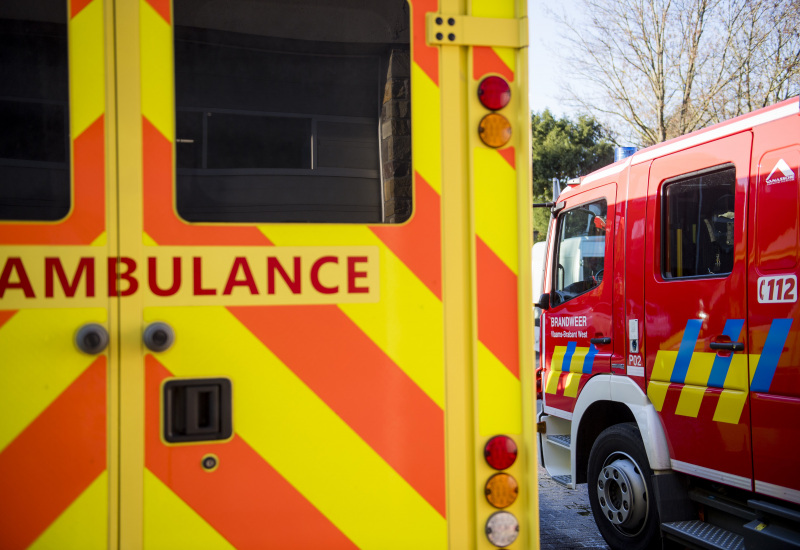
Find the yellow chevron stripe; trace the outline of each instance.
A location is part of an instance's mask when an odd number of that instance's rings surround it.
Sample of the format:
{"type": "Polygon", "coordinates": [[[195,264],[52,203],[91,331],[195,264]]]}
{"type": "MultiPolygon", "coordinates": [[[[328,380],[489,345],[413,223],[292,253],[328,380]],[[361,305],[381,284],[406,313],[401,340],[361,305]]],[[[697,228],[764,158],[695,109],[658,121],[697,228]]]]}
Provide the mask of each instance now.
{"type": "Polygon", "coordinates": [[[676,409],[675,414],[678,415],[692,417],[696,418],[698,416],[700,407],[705,393],[706,387],[701,387],[688,385],[684,385],[681,389],[680,397],[676,409]]]}
{"type": "Polygon", "coordinates": [[[576,347],[570,363],[570,373],[582,373],[583,365],[586,357],[590,351],[590,347],[576,347]]]}
{"type": "Polygon", "coordinates": [[[414,128],[412,143],[412,151],[413,167],[430,185],[437,193],[441,194],[442,171],[441,158],[442,153],[441,132],[441,101],[439,88],[416,63],[412,63],[411,72],[411,105],[414,128]]]}
{"type": "Polygon", "coordinates": [[[380,277],[380,287],[383,291],[379,302],[340,304],[340,309],[374,342],[438,405],[444,409],[444,378],[441,366],[443,362],[443,315],[441,302],[387,246],[365,227],[355,225],[309,226],[261,226],[262,230],[269,240],[279,246],[306,246],[365,245],[379,247],[381,256],[380,277]]]}
{"type": "Polygon", "coordinates": [[[3,351],[0,385],[3,389],[0,400],[0,450],[4,449],[64,391],[97,357],[79,352],[74,343],[75,332],[86,323],[106,323],[106,310],[102,308],[75,308],[71,309],[32,309],[19,311],[0,328],[0,347],[3,351]]]}
{"type": "Polygon", "coordinates": [[[552,371],[561,371],[563,363],[567,348],[566,346],[555,346],[552,358],[550,363],[552,371]]]}
{"type": "Polygon", "coordinates": [[[148,470],[144,472],[144,548],[151,550],[172,550],[177,548],[212,550],[233,550],[233,546],[186,503],[176,495],[153,474],[148,470]]]}
{"type": "Polygon", "coordinates": [[[476,231],[479,237],[497,254],[507,267],[517,274],[518,268],[517,219],[508,212],[516,212],[516,172],[496,150],[480,147],[473,150],[476,231]]]}
{"type": "Polygon", "coordinates": [[[556,394],[560,377],[561,371],[554,369],[549,371],[548,370],[548,375],[545,388],[545,393],[552,394],[556,394]]]}
{"type": "Polygon", "coordinates": [[[28,550],[40,550],[70,548],[79,548],[83,550],[104,549],[109,548],[108,531],[108,476],[105,470],[37,539],[28,550]]]}
{"type": "Polygon", "coordinates": [[[656,355],[655,361],[651,375],[652,380],[664,381],[669,382],[677,356],[678,352],[676,351],[659,350],[656,355]]]}
{"type": "MultiPolygon", "coordinates": [[[[498,47],[494,47],[493,50],[503,62],[506,65],[513,71],[516,73],[515,69],[517,52],[514,48],[498,47]]],[[[513,93],[512,94],[512,101],[514,100],[513,93]]]]}
{"type": "Polygon", "coordinates": [[[479,341],[478,346],[478,379],[479,431],[480,435],[489,437],[500,433],[507,434],[518,434],[522,431],[521,426],[522,410],[520,381],[479,341]]]}
{"type": "Polygon", "coordinates": [[[662,409],[669,387],[669,383],[659,382],[653,381],[648,385],[647,394],[653,404],[655,409],[660,412],[662,409]]]}
{"type": "Polygon", "coordinates": [[[104,231],[93,241],[92,240],[91,246],[105,247],[107,244],[107,233],[108,232],[104,231]]]}
{"type": "Polygon", "coordinates": [[[684,384],[702,386],[707,386],[709,379],[713,363],[717,353],[700,352],[696,352],[692,354],[684,384]]]}
{"type": "Polygon", "coordinates": [[[760,355],[754,355],[734,354],[724,383],[724,388],[745,391],[749,391],[748,374],[748,360],[752,362],[754,371],[760,355]]]}
{"type": "Polygon", "coordinates": [[[223,366],[233,382],[235,431],[359,547],[380,549],[416,547],[421,539],[432,547],[445,547],[447,538],[446,521],[337,415],[223,307],[145,308],[147,322],[158,319],[168,322],[175,329],[176,342],[173,348],[159,355],[159,360],[177,376],[220,376],[223,366]],[[219,341],[218,334],[225,334],[227,338],[217,347],[209,346],[209,342],[219,341]]]}
{"type": "Polygon", "coordinates": [[[570,372],[567,376],[566,384],[564,394],[566,397],[570,397],[574,398],[577,397],[580,382],[582,375],[576,372],[570,372]]]}
{"type": "Polygon", "coordinates": [[[174,137],[174,122],[173,103],[174,99],[173,82],[174,73],[172,53],[173,49],[172,28],[145,0],[140,0],[140,15],[142,110],[143,115],[171,142],[174,137]]]}
{"type": "Polygon", "coordinates": [[[735,424],[739,424],[743,409],[748,395],[746,391],[735,391],[726,389],[721,392],[713,419],[714,421],[735,424]]]}
{"type": "Polygon", "coordinates": [[[70,124],[71,136],[74,140],[105,112],[105,64],[103,22],[103,0],[93,0],[69,22],[70,124]]]}

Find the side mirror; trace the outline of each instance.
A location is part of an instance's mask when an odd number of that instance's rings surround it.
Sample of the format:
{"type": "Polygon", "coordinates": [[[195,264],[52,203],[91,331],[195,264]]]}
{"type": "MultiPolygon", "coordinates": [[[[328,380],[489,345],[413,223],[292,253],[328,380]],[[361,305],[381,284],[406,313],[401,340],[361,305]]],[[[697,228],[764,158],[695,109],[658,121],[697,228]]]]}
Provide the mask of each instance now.
{"type": "Polygon", "coordinates": [[[550,307],[550,293],[545,293],[540,296],[539,301],[534,304],[534,306],[539,308],[543,310],[548,310],[550,307]]]}

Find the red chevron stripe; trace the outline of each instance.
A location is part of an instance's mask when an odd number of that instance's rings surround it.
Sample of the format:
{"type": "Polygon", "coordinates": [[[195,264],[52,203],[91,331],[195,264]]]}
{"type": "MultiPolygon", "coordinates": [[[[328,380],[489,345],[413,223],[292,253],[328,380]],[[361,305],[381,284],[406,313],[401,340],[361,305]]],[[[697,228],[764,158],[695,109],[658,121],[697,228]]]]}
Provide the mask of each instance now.
{"type": "Polygon", "coordinates": [[[18,310],[0,310],[0,327],[2,327],[17,311],[18,310]]]}
{"type": "Polygon", "coordinates": [[[65,244],[88,245],[105,230],[105,157],[104,116],[102,115],[73,141],[74,204],[71,214],[63,222],[44,224],[0,224],[0,244],[65,244]]]}
{"type": "Polygon", "coordinates": [[[315,393],[322,399],[422,496],[444,517],[445,501],[444,415],[442,410],[372,341],[336,306],[276,306],[272,307],[228,307],[230,311],[315,393]]]}
{"type": "Polygon", "coordinates": [[[480,237],[476,237],[478,335],[480,341],[519,379],[519,351],[517,289],[517,277],[484,242],[480,237]]]}
{"type": "Polygon", "coordinates": [[[512,168],[516,169],[515,156],[515,147],[508,147],[504,149],[499,149],[498,152],[509,164],[512,168]]]}
{"type": "Polygon", "coordinates": [[[164,19],[167,24],[171,24],[170,0],[146,0],[147,3],[164,19]]]}
{"type": "Polygon", "coordinates": [[[70,18],[73,18],[79,13],[87,6],[91,3],[92,0],[70,0],[70,18]]]}
{"type": "Polygon", "coordinates": [[[484,46],[477,46],[473,48],[473,77],[476,81],[480,79],[485,75],[491,73],[497,74],[505,78],[509,82],[514,82],[514,72],[497,54],[493,48],[484,46]]]}
{"type": "Polygon", "coordinates": [[[26,548],[38,538],[41,534],[106,469],[106,357],[102,356],[96,359],[75,381],[0,454],[0,521],[0,547],[6,550],[26,548]]]}
{"type": "Polygon", "coordinates": [[[438,88],[439,82],[439,64],[438,47],[434,46],[428,46],[426,42],[426,13],[438,11],[438,0],[408,0],[412,6],[412,36],[413,60],[428,76],[438,88]]]}
{"type": "Polygon", "coordinates": [[[173,182],[172,145],[147,118],[143,117],[143,146],[144,230],[160,245],[268,245],[272,244],[255,226],[190,225],[178,218],[173,208],[173,182]]]}
{"type": "Polygon", "coordinates": [[[407,224],[400,226],[374,226],[370,228],[429,289],[441,300],[441,200],[439,194],[415,171],[415,210],[411,219],[407,224]]]}
{"type": "Polygon", "coordinates": [[[167,446],[160,440],[160,391],[162,380],[174,376],[152,356],[148,355],[145,360],[146,370],[146,467],[235,547],[241,549],[286,548],[319,548],[352,549],[356,546],[276,471],[238,435],[225,443],[167,446]],[[218,468],[212,472],[205,472],[201,466],[202,457],[211,453],[218,457],[218,468]]]}

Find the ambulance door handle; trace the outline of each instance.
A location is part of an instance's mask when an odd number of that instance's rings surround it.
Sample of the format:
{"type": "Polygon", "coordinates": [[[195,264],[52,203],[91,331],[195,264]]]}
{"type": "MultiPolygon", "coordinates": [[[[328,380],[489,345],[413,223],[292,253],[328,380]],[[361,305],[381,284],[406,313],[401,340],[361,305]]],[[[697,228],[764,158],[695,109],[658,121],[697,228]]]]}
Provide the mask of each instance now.
{"type": "Polygon", "coordinates": [[[145,330],[143,334],[143,340],[146,347],[150,350],[156,352],[161,352],[165,351],[171,347],[175,340],[175,335],[173,329],[167,324],[163,322],[152,322],[145,330]]]}
{"type": "Polygon", "coordinates": [[[590,341],[591,344],[600,345],[606,345],[611,343],[611,338],[609,337],[599,337],[597,338],[591,338],[590,341]]]}
{"type": "Polygon", "coordinates": [[[108,345],[109,341],[109,335],[104,326],[96,323],[89,323],[81,327],[76,334],[75,338],[75,342],[78,348],[85,353],[92,355],[96,355],[104,351],[108,345]]]}
{"type": "Polygon", "coordinates": [[[731,351],[733,352],[740,351],[744,351],[744,343],[740,342],[712,342],[709,347],[713,350],[731,351]]]}

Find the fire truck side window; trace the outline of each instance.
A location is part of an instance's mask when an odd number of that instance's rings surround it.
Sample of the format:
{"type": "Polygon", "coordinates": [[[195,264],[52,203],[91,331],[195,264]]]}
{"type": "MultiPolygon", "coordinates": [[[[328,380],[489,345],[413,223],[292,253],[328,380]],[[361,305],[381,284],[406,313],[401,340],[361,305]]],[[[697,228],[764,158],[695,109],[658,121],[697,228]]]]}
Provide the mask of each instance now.
{"type": "Polygon", "coordinates": [[[568,210],[561,214],[558,221],[557,261],[554,266],[553,285],[554,295],[551,299],[554,305],[565,302],[587,292],[600,285],[603,279],[606,244],[606,228],[607,202],[603,199],[568,210]]]}
{"type": "Polygon", "coordinates": [[[693,277],[724,276],[730,273],[733,267],[734,227],[735,167],[723,167],[723,169],[682,178],[665,184],[663,189],[662,232],[661,240],[662,256],[662,276],[666,279],[693,277]]]}
{"type": "Polygon", "coordinates": [[[57,220],[66,216],[70,208],[70,172],[67,53],[67,4],[60,2],[31,1],[27,2],[0,2],[0,220],[57,220]]]}
{"type": "Polygon", "coordinates": [[[311,0],[202,2],[178,0],[174,1],[175,33],[177,211],[185,220],[195,222],[233,222],[398,223],[409,219],[411,212],[409,8],[405,2],[375,2],[371,0],[335,0],[320,4],[311,0]]]}

